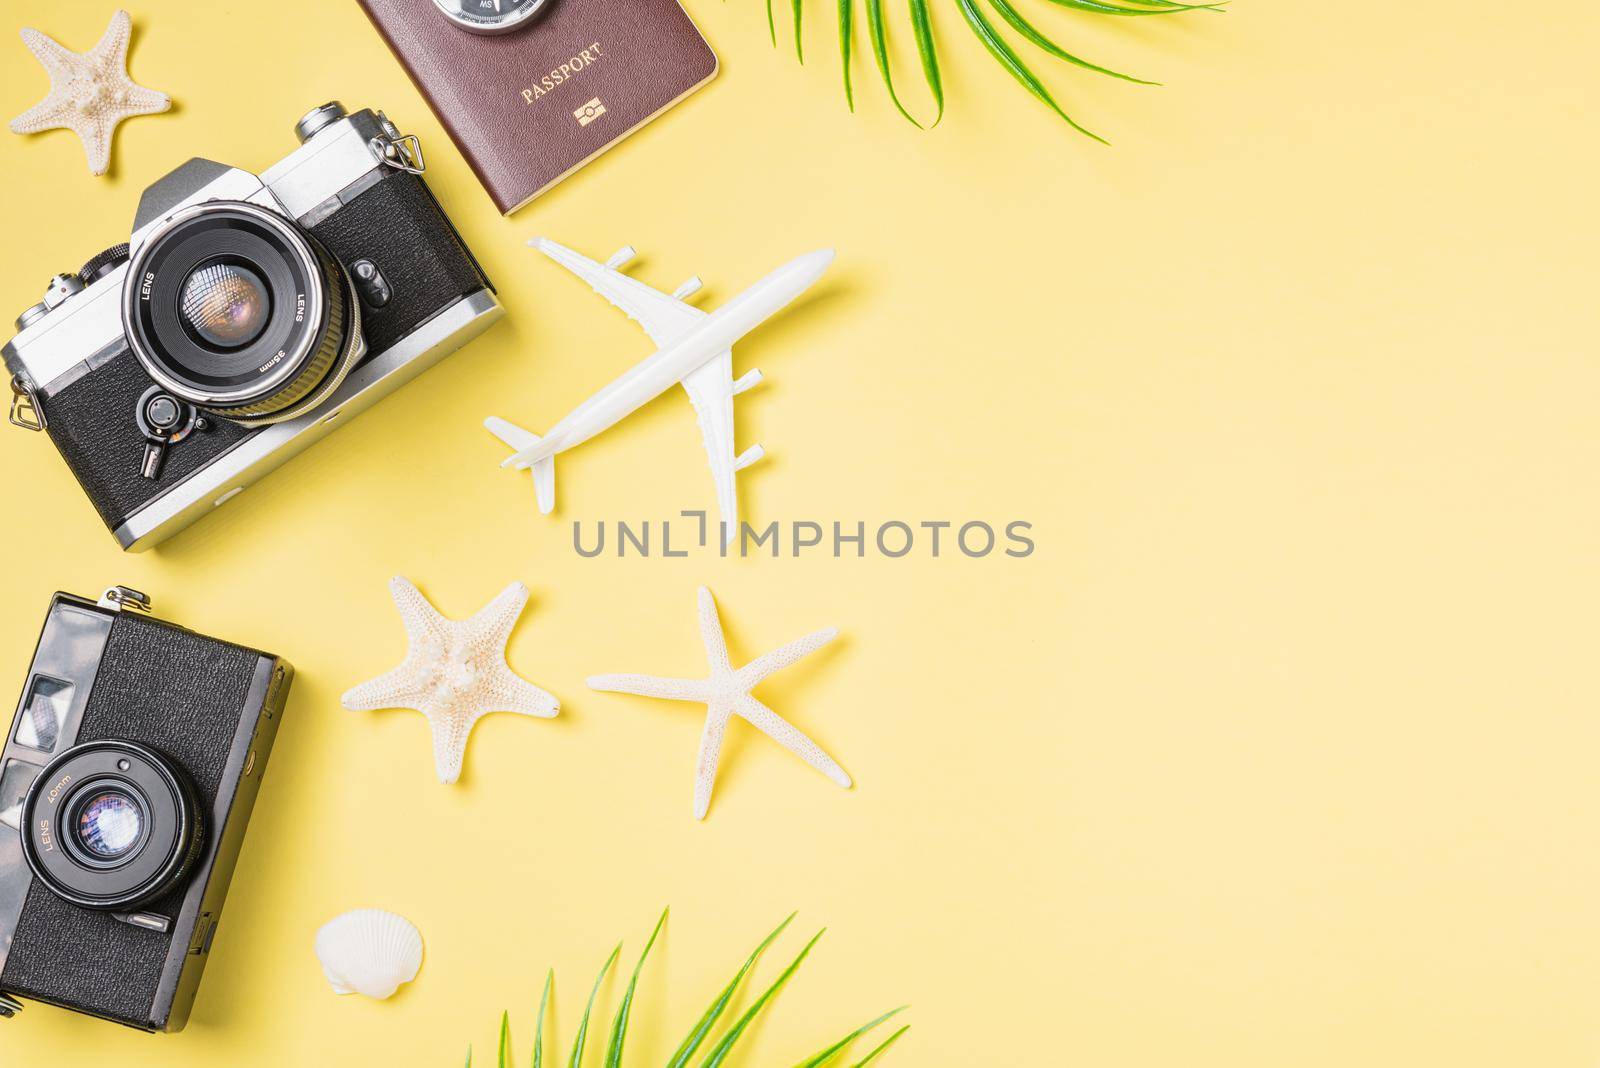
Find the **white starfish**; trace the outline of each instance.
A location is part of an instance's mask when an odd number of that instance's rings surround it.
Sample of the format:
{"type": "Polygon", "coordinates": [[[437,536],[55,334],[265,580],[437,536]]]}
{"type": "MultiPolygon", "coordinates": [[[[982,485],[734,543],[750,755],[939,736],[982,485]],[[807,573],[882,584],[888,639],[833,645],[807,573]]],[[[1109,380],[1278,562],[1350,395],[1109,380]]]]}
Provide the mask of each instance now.
{"type": "Polygon", "coordinates": [[[112,137],[116,126],[126,118],[168,111],[172,102],[167,95],[137,85],[127,74],[127,53],[131,35],[131,19],[125,10],[117,10],[100,41],[86,54],[71,51],[36,29],[23,28],[21,38],[50,75],[51,90],[44,100],[10,122],[10,130],[21,135],[59,128],[71,129],[82,140],[92,175],[103,175],[109,166],[112,137]]]}
{"type": "Polygon", "coordinates": [[[613,674],[590,677],[587,681],[592,689],[707,704],[708,711],[699,754],[694,797],[695,819],[703,819],[708,811],[726,728],[731,716],[738,715],[840,786],[848,789],[853,783],[848,774],[808,737],[752,695],[750,691],[764,679],[813,652],[837,636],[837,629],[831,628],[812,633],[763,656],[737,670],[732,669],[714,598],[708,588],[699,588],[700,626],[711,674],[703,679],[686,679],[634,674],[613,674]]]}
{"type": "Polygon", "coordinates": [[[530,593],[521,582],[513,583],[470,619],[458,621],[443,617],[412,583],[397,575],[389,586],[401,614],[409,644],[407,655],[398,668],[349,690],[341,699],[345,708],[355,710],[411,708],[427,716],[432,732],[438,778],[445,784],[457,782],[471,729],[482,716],[497,710],[548,718],[558,714],[558,699],[514,674],[505,659],[506,643],[530,593]]]}

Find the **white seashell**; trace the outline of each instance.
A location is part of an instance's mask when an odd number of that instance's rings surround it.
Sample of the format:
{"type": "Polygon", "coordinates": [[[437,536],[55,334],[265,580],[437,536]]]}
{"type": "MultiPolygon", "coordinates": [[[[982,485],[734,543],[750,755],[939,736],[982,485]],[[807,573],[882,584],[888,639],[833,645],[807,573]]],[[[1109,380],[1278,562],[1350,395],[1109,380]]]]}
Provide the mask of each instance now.
{"type": "Polygon", "coordinates": [[[339,994],[359,993],[380,1000],[392,996],[401,984],[412,981],[420,970],[423,954],[422,938],[416,927],[401,916],[383,910],[363,909],[345,913],[328,922],[318,931],[315,941],[315,952],[334,991],[339,994]]]}

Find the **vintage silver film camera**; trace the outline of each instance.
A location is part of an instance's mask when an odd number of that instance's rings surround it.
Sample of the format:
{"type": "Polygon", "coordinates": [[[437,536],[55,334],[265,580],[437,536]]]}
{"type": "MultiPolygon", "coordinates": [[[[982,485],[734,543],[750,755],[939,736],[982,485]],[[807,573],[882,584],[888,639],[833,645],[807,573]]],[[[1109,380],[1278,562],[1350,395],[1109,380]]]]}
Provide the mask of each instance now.
{"type": "Polygon", "coordinates": [[[55,275],[42,302],[24,311],[2,355],[12,383],[11,423],[47,433],[122,548],[140,551],[179,531],[357,413],[481,332],[504,314],[490,283],[424,182],[420,144],[371,109],[349,114],[336,101],[311,111],[294,128],[302,146],[260,175],[194,158],[148,188],[141,200],[130,242],[99,253],[75,274],[55,275]]]}

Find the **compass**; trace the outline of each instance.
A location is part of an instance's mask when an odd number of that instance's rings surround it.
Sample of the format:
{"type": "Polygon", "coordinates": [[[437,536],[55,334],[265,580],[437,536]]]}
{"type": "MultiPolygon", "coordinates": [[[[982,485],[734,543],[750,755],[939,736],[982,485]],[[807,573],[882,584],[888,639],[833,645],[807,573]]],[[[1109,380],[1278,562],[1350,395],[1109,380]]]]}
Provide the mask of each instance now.
{"type": "Polygon", "coordinates": [[[458,27],[473,33],[489,35],[508,33],[528,25],[553,0],[432,0],[445,18],[458,27]]]}

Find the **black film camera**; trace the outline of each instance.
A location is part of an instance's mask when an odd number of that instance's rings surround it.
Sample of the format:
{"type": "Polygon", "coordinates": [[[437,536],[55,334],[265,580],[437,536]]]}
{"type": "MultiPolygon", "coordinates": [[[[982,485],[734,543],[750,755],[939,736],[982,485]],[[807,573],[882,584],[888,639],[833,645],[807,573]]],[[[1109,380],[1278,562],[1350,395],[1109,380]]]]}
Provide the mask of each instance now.
{"type": "Polygon", "coordinates": [[[54,596],[11,728],[0,755],[0,1013],[12,1016],[26,997],[148,1031],[178,1031],[189,1015],[289,690],[293,669],[278,657],[202,636],[148,616],[148,598],[117,586],[96,602],[64,594],[54,596]]]}

